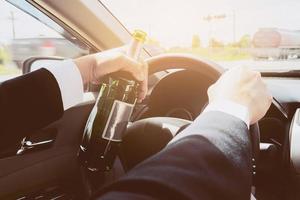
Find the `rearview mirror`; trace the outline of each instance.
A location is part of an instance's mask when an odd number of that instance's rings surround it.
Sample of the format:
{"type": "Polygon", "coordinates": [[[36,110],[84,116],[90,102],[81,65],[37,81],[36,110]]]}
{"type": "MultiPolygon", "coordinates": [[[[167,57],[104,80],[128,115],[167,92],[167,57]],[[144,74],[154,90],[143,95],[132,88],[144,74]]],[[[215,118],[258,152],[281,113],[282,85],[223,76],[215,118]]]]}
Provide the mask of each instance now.
{"type": "Polygon", "coordinates": [[[24,61],[22,70],[22,74],[25,74],[36,70],[42,68],[46,66],[54,66],[56,65],[64,59],[63,57],[32,57],[24,61]]]}

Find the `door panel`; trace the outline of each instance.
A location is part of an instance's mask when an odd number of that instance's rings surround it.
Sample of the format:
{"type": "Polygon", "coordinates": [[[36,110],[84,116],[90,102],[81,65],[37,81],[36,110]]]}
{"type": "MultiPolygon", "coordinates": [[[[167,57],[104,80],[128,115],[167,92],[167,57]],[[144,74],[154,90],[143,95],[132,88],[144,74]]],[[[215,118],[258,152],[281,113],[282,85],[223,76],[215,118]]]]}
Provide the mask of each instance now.
{"type": "MultiPolygon", "coordinates": [[[[0,199],[14,199],[25,196],[31,199],[35,196],[28,197],[28,194],[41,194],[40,190],[58,185],[65,186],[65,182],[72,181],[73,185],[78,183],[75,175],[78,169],[77,160],[77,153],[83,130],[88,116],[94,102],[89,103],[82,104],[66,111],[61,119],[30,137],[28,141],[37,142],[47,141],[49,139],[54,139],[54,143],[29,150],[20,155],[16,155],[16,151],[21,145],[17,144],[9,148],[7,152],[0,152],[0,199]]],[[[2,9],[3,20],[0,24],[5,27],[11,19],[16,19],[18,23],[15,24],[16,28],[14,33],[8,28],[3,28],[5,37],[0,39],[7,42],[7,45],[0,44],[0,60],[0,64],[4,71],[0,75],[0,82],[13,78],[22,74],[23,61],[33,56],[57,56],[69,58],[76,57],[90,53],[91,48],[89,45],[82,41],[82,37],[78,38],[76,32],[70,29],[67,25],[58,23],[50,18],[43,12],[38,9],[42,8],[31,6],[31,1],[9,0],[8,1],[0,0],[0,6],[2,9]],[[26,32],[23,31],[25,26],[26,32]],[[6,55],[4,58],[2,54],[6,55]]]]}
{"type": "Polygon", "coordinates": [[[75,179],[74,175],[77,174],[78,167],[77,160],[77,153],[79,145],[85,125],[85,123],[94,103],[93,101],[88,103],[77,106],[66,111],[61,119],[49,126],[49,128],[55,128],[58,132],[54,144],[48,149],[38,151],[30,153],[0,159],[0,199],[2,199],[9,196],[13,198],[33,192],[43,188],[52,183],[57,183],[62,184],[66,181],[75,179]]]}

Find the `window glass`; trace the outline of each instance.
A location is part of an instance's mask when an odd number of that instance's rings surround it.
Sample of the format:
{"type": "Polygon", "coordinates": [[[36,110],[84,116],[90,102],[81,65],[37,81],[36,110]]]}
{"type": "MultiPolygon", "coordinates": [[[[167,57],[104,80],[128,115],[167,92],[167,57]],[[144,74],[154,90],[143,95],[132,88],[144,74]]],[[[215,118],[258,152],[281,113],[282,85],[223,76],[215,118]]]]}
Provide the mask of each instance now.
{"type": "Polygon", "coordinates": [[[130,32],[136,29],[142,29],[148,33],[149,39],[146,45],[147,50],[153,55],[163,53],[188,53],[215,61],[225,67],[241,66],[247,66],[263,70],[285,70],[300,69],[300,0],[253,0],[249,1],[233,0],[153,0],[128,0],[124,1],[116,0],[100,0],[120,21],[130,32]]]}
{"type": "Polygon", "coordinates": [[[70,58],[77,57],[88,53],[88,50],[79,47],[63,37],[58,33],[47,26],[32,16],[17,8],[4,0],[0,0],[0,82],[21,75],[22,71],[22,62],[32,56],[56,56],[70,58]]]}

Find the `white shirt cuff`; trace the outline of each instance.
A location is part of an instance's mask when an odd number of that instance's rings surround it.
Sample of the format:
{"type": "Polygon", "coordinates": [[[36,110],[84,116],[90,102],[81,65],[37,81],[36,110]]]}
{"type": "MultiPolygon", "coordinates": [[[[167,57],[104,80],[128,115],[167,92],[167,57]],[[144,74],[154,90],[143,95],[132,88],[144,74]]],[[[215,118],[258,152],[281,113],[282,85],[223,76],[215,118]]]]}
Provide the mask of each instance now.
{"type": "MultiPolygon", "coordinates": [[[[211,111],[218,111],[226,113],[238,118],[245,122],[249,130],[249,113],[248,108],[244,106],[234,102],[226,100],[221,100],[223,101],[218,101],[208,104],[208,106],[204,109],[203,113],[211,111]]],[[[197,128],[197,121],[197,117],[192,124],[184,130],[171,140],[168,144],[170,144],[184,137],[191,135],[195,135],[199,134],[199,132],[194,130],[198,129],[197,128]]]]}
{"type": "Polygon", "coordinates": [[[61,93],[64,110],[66,110],[71,107],[74,106],[79,103],[82,102],[83,98],[83,84],[80,72],[73,60],[69,59],[67,60],[61,61],[60,63],[55,65],[56,66],[44,66],[42,67],[46,69],[52,73],[56,79],[58,83],[61,93]]]}
{"type": "Polygon", "coordinates": [[[247,107],[229,100],[222,100],[220,101],[216,101],[209,104],[208,105],[204,110],[203,112],[214,111],[218,111],[223,112],[227,114],[229,114],[240,119],[244,122],[245,122],[249,130],[249,125],[250,121],[249,116],[249,112],[247,108],[247,107]]]}

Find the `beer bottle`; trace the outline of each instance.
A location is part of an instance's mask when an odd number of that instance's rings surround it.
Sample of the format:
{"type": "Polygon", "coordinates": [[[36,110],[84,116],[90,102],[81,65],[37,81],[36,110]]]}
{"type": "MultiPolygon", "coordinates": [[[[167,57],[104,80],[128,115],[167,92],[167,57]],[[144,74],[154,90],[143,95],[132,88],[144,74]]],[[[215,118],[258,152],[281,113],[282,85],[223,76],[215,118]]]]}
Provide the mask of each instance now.
{"type": "MultiPolygon", "coordinates": [[[[122,140],[122,134],[125,130],[133,110],[134,105],[136,101],[138,82],[121,77],[112,76],[109,81],[109,83],[102,83],[98,97],[89,117],[84,130],[83,139],[80,147],[79,156],[80,160],[87,169],[91,171],[105,171],[110,170],[114,162],[117,152],[118,147],[122,140]]],[[[137,60],[142,49],[146,36],[145,32],[138,30],[133,33],[131,42],[128,47],[127,55],[136,60],[137,60]]]]}

